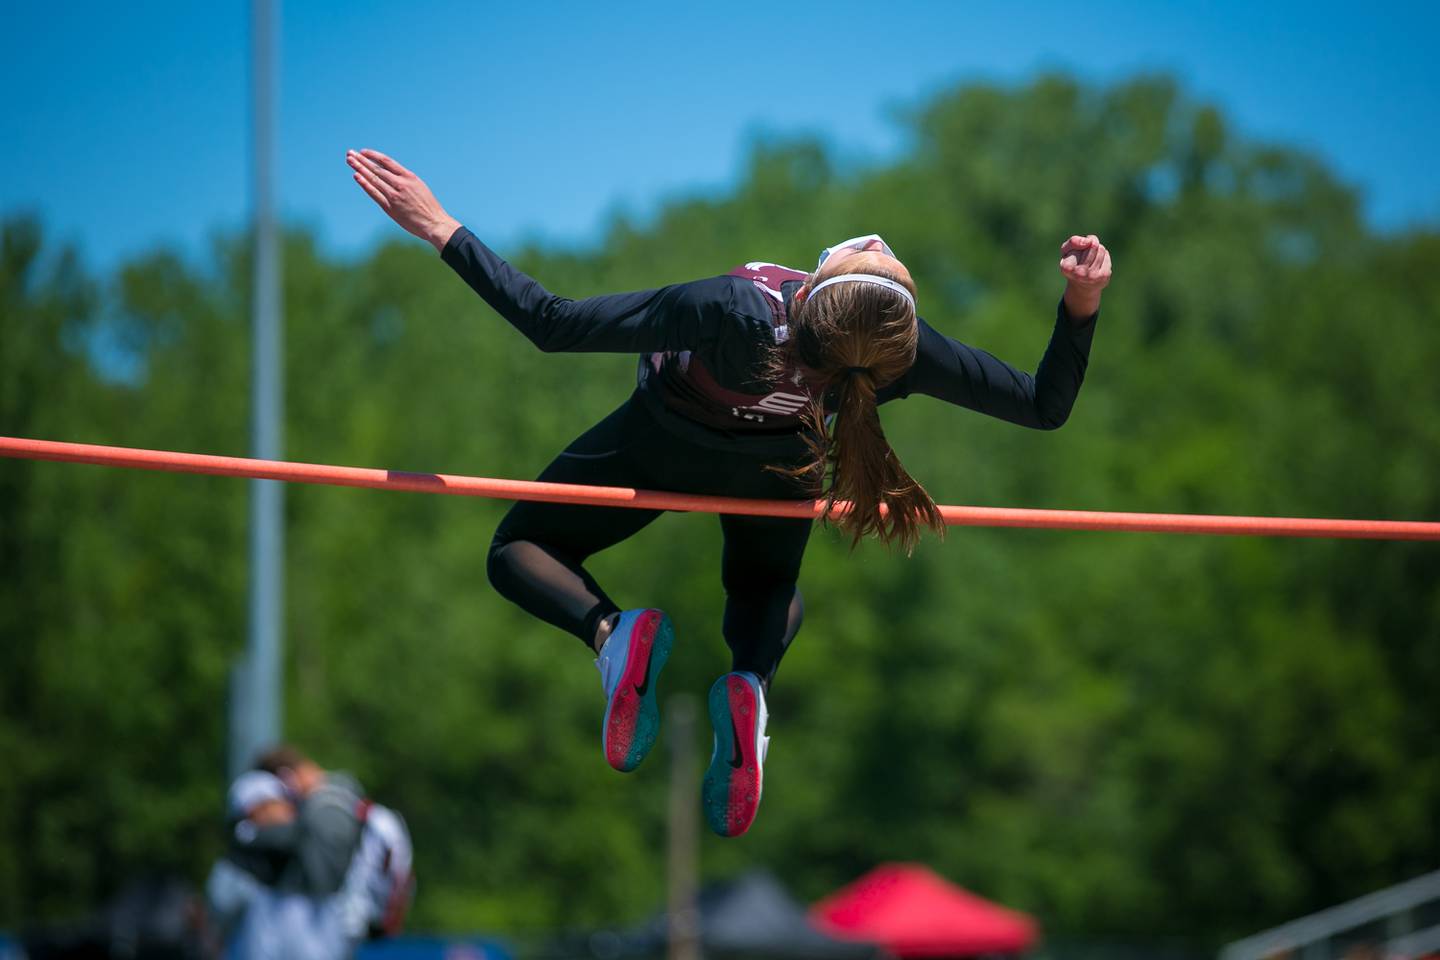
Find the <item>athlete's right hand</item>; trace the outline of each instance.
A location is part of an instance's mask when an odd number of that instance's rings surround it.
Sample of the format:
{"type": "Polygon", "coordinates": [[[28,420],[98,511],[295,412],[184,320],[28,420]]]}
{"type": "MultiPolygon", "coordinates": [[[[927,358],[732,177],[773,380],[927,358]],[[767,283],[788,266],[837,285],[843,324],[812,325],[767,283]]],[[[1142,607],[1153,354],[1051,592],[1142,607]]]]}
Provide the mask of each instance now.
{"type": "Polygon", "coordinates": [[[354,170],[353,178],[377,204],[400,226],[413,235],[430,243],[438,251],[442,251],[450,237],[462,225],[445,211],[423,180],[387,155],[371,149],[346,151],[346,163],[354,170]]]}

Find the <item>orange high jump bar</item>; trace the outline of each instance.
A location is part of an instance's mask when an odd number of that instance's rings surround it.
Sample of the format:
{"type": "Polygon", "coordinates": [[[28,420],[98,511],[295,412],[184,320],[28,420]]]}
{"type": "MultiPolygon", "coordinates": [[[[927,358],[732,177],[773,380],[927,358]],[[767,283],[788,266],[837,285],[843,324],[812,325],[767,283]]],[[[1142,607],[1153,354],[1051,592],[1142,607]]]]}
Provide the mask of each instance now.
{"type": "MultiPolygon", "coordinates": [[[[824,512],[820,501],[761,500],[608,487],[534,482],[242,458],[19,438],[0,437],[0,456],[23,459],[83,463],[139,469],[464,496],[674,511],[804,518],[817,518],[824,512]]],[[[1440,541],[1440,522],[1330,519],[1139,513],[956,506],[939,507],[946,525],[1225,535],[1440,541]]]]}

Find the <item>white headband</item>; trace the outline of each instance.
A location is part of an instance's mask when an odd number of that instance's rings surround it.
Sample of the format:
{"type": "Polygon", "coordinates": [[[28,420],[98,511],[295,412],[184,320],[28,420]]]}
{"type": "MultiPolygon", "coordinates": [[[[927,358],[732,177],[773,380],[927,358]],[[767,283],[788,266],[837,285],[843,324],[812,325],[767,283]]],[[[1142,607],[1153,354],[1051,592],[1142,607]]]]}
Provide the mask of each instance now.
{"type": "Polygon", "coordinates": [[[912,311],[916,310],[915,300],[912,294],[901,284],[891,279],[870,274],[843,274],[825,280],[813,287],[810,293],[811,296],[830,285],[845,282],[863,282],[882,286],[897,292],[910,304],[912,311]]]}

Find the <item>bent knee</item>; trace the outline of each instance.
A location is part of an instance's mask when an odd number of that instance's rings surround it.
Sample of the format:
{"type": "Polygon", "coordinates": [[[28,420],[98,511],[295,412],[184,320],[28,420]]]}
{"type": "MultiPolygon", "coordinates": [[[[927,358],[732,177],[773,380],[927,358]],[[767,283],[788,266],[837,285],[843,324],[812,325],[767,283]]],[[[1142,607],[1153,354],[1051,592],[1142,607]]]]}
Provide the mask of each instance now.
{"type": "Polygon", "coordinates": [[[486,571],[489,582],[496,590],[504,594],[506,585],[512,581],[514,576],[514,568],[508,553],[515,541],[503,540],[497,536],[491,543],[487,554],[486,571]]]}

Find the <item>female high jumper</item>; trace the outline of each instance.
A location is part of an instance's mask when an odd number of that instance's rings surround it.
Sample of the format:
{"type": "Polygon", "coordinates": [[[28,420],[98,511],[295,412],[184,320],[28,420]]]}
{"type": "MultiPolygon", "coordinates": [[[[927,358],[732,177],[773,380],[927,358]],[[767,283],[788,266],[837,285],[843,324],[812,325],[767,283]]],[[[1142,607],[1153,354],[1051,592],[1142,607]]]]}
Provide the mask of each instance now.
{"type": "MultiPolygon", "coordinates": [[[[904,469],[883,434],[877,406],[918,392],[1029,428],[1054,429],[1065,423],[1082,383],[1103,289],[1111,277],[1111,256],[1095,235],[1071,236],[1061,244],[1059,270],[1067,281],[1051,337],[1034,376],[937,332],[917,315],[911,274],[877,235],[827,246],[812,274],[754,261],[721,276],[631,293],[572,300],[554,295],[499,257],[442,207],[422,180],[393,159],[369,149],[346,152],[355,181],[401,228],[430,243],[483,300],[543,351],[639,353],[638,386],[628,401],[569,445],[540,475],[540,481],[772,499],[847,501],[832,519],[856,541],[869,534],[910,549],[924,526],[942,526],[935,503],[904,469]]],[[[577,636],[595,654],[607,702],[601,737],[607,761],[619,771],[634,770],[654,745],[659,725],[655,683],[674,641],[670,620],[660,609],[622,609],[582,566],[589,557],[630,537],[657,518],[660,511],[521,501],[503,518],[488,552],[488,577],[501,594],[537,617],[577,636]]],[[[758,810],[766,749],[766,692],[804,614],[797,581],[811,520],[722,515],[723,634],[733,656],[732,671],[717,679],[708,696],[716,743],[701,792],[710,828],[724,837],[748,830],[758,810]]]]}

